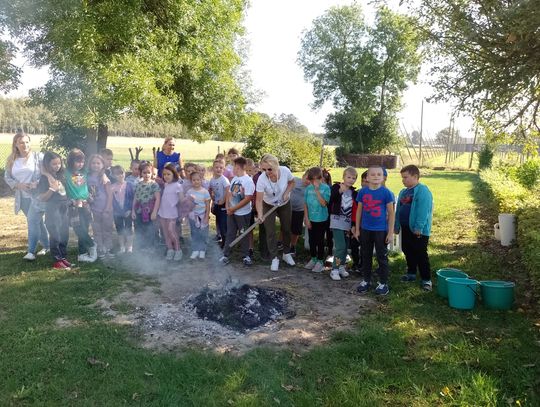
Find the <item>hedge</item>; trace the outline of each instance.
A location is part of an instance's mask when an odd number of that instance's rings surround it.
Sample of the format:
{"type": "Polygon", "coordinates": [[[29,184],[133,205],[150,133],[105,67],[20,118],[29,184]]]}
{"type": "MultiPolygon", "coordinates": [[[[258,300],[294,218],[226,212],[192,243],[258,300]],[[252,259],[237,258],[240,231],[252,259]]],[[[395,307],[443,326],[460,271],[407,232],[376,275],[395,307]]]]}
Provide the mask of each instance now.
{"type": "Polygon", "coordinates": [[[516,215],[517,221],[517,242],[523,264],[529,275],[533,286],[536,290],[540,290],[540,194],[538,186],[528,189],[518,183],[507,169],[488,169],[480,172],[480,177],[489,187],[498,206],[500,213],[512,213],[516,215]]]}

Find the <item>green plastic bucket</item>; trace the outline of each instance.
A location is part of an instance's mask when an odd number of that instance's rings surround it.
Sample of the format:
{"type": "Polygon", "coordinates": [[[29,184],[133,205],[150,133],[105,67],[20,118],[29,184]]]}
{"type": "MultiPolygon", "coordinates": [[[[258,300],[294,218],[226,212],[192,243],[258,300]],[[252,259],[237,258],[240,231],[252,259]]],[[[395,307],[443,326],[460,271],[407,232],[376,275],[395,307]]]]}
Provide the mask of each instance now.
{"type": "Polygon", "coordinates": [[[481,281],[480,284],[481,294],[483,303],[486,308],[498,310],[507,310],[511,309],[514,302],[514,291],[515,283],[504,281],[481,281]]]}
{"type": "Polygon", "coordinates": [[[458,269],[450,268],[443,268],[436,271],[437,279],[437,292],[440,296],[444,298],[448,298],[447,281],[446,283],[447,278],[468,278],[469,276],[465,273],[458,269]]]}
{"type": "Polygon", "coordinates": [[[476,298],[478,282],[477,280],[465,278],[448,278],[446,280],[448,292],[449,305],[453,308],[463,310],[470,310],[474,308],[476,298]]]}

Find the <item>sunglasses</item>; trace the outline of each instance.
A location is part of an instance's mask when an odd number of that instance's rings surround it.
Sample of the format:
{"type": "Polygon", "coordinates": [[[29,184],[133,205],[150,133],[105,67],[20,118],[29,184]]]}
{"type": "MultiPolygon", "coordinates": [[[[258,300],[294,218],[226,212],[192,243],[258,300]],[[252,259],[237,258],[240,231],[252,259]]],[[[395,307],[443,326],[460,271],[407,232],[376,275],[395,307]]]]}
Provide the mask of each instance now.
{"type": "Polygon", "coordinates": [[[273,168],[261,168],[261,170],[269,172],[272,172],[273,170],[273,168]]]}

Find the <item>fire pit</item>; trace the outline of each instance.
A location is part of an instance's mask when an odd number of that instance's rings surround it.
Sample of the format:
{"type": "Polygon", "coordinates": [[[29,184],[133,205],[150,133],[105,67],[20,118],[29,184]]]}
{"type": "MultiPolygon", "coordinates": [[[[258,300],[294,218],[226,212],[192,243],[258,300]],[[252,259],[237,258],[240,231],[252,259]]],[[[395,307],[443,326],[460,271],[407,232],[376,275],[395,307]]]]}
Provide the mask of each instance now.
{"type": "Polygon", "coordinates": [[[211,320],[240,332],[246,331],[276,320],[282,316],[289,318],[294,317],[294,312],[287,310],[287,299],[284,291],[275,289],[253,286],[246,284],[239,287],[216,290],[206,289],[189,302],[194,307],[199,318],[211,320]]]}

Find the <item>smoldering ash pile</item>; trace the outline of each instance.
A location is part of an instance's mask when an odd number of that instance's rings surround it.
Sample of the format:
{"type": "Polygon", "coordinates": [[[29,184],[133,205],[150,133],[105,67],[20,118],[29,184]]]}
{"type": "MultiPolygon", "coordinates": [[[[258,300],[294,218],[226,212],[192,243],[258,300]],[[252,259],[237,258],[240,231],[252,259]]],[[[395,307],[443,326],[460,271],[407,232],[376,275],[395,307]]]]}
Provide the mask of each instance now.
{"type": "Polygon", "coordinates": [[[213,321],[240,332],[246,331],[276,320],[283,316],[290,318],[295,314],[287,309],[288,304],[286,295],[284,291],[275,289],[253,286],[245,284],[237,287],[214,290],[207,288],[190,301],[199,318],[213,321]]]}

